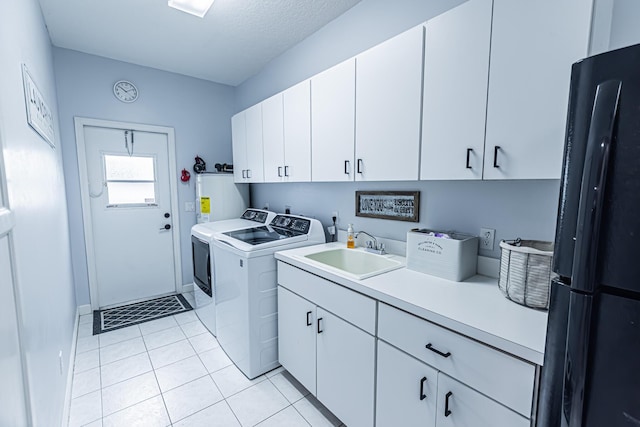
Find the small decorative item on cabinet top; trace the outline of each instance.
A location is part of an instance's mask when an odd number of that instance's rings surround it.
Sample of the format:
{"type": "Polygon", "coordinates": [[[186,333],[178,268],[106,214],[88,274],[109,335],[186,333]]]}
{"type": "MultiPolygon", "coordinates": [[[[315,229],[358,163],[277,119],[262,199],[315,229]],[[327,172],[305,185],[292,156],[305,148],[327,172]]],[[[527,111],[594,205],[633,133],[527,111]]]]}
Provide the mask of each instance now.
{"type": "Polygon", "coordinates": [[[356,216],[386,219],[415,222],[419,222],[420,191],[356,191],[356,216]]]}

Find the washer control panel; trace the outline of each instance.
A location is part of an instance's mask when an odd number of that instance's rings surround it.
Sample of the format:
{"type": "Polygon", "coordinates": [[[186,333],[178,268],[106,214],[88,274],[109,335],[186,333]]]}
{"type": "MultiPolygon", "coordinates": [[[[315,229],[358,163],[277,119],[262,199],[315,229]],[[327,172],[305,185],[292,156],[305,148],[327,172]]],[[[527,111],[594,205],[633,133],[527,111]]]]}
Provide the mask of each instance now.
{"type": "Polygon", "coordinates": [[[284,215],[277,215],[272,221],[270,225],[276,227],[296,232],[302,234],[308,234],[310,228],[311,220],[294,216],[284,215]]]}

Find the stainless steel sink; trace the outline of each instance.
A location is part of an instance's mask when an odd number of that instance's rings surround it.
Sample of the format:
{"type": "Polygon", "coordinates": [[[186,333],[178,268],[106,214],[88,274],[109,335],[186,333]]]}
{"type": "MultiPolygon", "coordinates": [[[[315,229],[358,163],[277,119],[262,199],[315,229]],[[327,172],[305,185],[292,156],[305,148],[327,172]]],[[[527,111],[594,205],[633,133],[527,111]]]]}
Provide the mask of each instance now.
{"type": "Polygon", "coordinates": [[[308,259],[322,264],[348,274],[360,280],[400,268],[404,265],[400,262],[387,256],[370,253],[355,249],[337,248],[303,256],[308,259]]]}

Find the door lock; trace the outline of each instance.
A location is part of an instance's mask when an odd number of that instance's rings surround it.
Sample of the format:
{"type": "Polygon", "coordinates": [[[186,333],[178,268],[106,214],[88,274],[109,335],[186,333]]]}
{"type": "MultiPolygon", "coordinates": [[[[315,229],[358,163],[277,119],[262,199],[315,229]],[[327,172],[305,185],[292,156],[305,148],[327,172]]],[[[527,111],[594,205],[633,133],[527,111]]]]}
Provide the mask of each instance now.
{"type": "Polygon", "coordinates": [[[164,218],[169,218],[171,216],[170,213],[166,212],[165,214],[164,212],[164,218]]]}
{"type": "Polygon", "coordinates": [[[169,230],[171,229],[171,225],[170,224],[165,224],[161,229],[160,227],[161,232],[163,230],[169,230]]]}

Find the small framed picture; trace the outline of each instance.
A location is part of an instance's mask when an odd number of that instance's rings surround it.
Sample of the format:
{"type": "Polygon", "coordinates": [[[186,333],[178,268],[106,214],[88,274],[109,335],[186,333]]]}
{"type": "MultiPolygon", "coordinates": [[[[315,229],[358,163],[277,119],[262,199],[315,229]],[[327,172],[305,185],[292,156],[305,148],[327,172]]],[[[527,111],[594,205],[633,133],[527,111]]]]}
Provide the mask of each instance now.
{"type": "Polygon", "coordinates": [[[419,215],[420,195],[420,191],[356,191],[356,216],[395,220],[413,222],[419,222],[419,215]]]}

